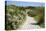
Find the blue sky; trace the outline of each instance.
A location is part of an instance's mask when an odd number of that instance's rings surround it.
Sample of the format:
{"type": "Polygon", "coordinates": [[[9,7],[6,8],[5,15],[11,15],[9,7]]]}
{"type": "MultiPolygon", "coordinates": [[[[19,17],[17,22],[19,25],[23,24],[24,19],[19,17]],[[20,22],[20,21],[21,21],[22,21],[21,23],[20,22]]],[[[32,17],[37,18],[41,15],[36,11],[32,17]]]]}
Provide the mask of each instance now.
{"type": "Polygon", "coordinates": [[[17,1],[7,1],[8,6],[9,5],[13,4],[17,6],[45,6],[45,4],[44,3],[36,2],[29,2],[17,1]]]}

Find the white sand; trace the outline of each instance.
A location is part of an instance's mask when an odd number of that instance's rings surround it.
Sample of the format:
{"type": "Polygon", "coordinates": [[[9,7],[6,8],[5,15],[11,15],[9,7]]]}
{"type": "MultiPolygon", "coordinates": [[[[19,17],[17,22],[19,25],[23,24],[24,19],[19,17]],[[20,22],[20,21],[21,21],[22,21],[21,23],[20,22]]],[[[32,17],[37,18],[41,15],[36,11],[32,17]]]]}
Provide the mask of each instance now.
{"type": "Polygon", "coordinates": [[[24,26],[23,24],[20,28],[17,29],[20,30],[26,30],[35,29],[39,29],[41,27],[37,25],[33,25],[30,23],[38,23],[33,19],[35,18],[27,16],[27,19],[25,23],[24,22],[24,26]]]}

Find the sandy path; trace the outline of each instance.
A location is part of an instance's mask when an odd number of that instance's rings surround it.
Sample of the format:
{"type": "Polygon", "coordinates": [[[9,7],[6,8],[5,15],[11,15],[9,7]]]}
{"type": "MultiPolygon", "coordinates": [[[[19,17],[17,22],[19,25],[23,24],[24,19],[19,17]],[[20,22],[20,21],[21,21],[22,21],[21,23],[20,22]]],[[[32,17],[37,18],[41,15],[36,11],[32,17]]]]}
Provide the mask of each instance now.
{"type": "Polygon", "coordinates": [[[25,23],[23,24],[25,25],[21,25],[23,26],[18,29],[19,30],[25,30],[36,29],[40,28],[40,26],[36,25],[32,25],[32,23],[38,23],[33,19],[35,18],[27,16],[27,19],[25,23]]]}

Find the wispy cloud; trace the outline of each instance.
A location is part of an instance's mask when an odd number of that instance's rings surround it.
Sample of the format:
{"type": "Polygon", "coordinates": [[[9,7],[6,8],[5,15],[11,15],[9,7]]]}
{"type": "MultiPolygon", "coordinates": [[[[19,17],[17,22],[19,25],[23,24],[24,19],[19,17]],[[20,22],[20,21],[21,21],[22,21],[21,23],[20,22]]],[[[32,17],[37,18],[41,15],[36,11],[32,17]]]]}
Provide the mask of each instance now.
{"type": "Polygon", "coordinates": [[[45,6],[45,4],[44,3],[36,2],[29,2],[17,1],[7,1],[7,4],[10,4],[8,5],[13,4],[17,6],[45,6]]]}

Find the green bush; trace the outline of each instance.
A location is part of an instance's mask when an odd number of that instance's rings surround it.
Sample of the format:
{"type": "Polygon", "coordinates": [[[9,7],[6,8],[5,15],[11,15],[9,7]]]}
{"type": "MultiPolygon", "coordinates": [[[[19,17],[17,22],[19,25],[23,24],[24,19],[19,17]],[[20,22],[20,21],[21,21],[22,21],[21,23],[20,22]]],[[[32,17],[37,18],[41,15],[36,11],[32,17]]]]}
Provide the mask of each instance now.
{"type": "Polygon", "coordinates": [[[6,6],[6,22],[5,22],[5,28],[6,30],[13,30],[13,29],[16,29],[19,28],[20,25],[22,25],[26,21],[26,11],[22,9],[20,10],[20,8],[17,8],[16,6],[13,5],[11,6],[11,5],[10,6],[6,6]],[[14,7],[13,6],[14,6],[14,7]]]}

